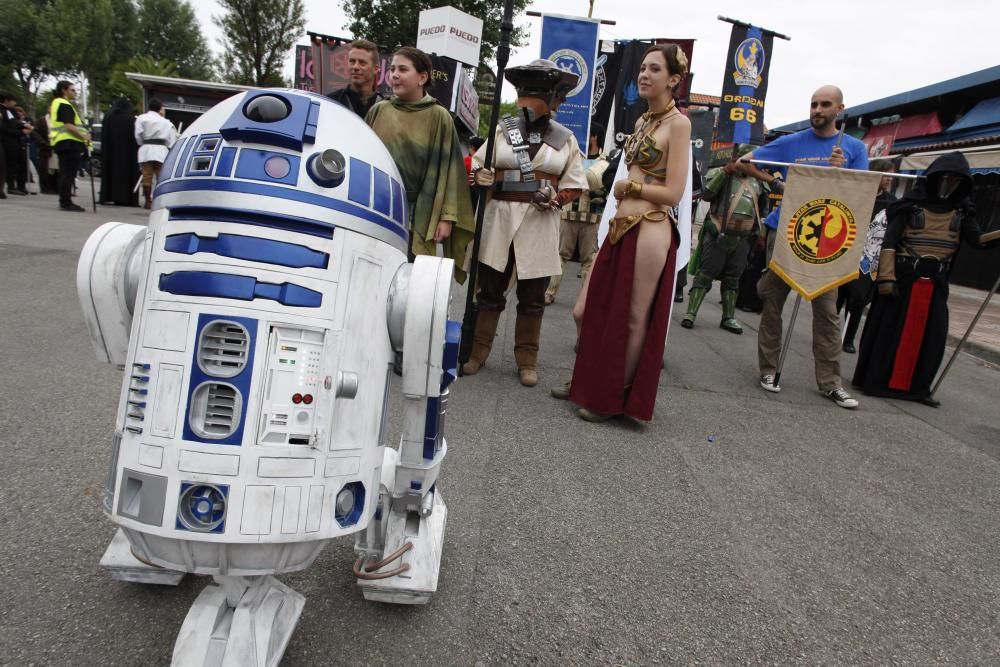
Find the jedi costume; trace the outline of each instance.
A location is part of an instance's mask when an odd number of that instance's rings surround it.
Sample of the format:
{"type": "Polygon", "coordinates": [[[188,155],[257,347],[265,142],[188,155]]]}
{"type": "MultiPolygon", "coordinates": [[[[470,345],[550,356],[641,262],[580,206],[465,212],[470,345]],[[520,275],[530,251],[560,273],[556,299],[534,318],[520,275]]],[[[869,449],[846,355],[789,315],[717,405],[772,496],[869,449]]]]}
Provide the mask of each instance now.
{"type": "Polygon", "coordinates": [[[484,216],[479,271],[478,313],[470,360],[462,367],[465,375],[475,374],[485,364],[490,352],[500,316],[506,305],[505,290],[516,271],[518,301],[515,328],[515,357],[521,383],[526,386],[537,385],[537,361],[546,289],[551,276],[561,273],[559,250],[560,208],[574,199],[588,186],[578,142],[570,130],[552,119],[550,113],[577,83],[577,75],[561,70],[550,61],[539,59],[526,66],[507,68],[504,76],[517,88],[519,112],[517,116],[506,115],[496,129],[494,164],[485,169],[485,145],[473,157],[475,182],[491,187],[484,216]]]}
{"type": "Polygon", "coordinates": [[[457,268],[463,266],[467,244],[473,239],[475,225],[460,142],[451,115],[432,96],[426,95],[422,100],[413,103],[401,102],[398,97],[377,103],[367,114],[366,121],[382,141],[392,156],[402,178],[410,211],[411,255],[436,255],[435,230],[439,221],[453,222],[451,235],[442,242],[444,256],[455,260],[457,279],[462,283],[465,274],[457,268]]]}

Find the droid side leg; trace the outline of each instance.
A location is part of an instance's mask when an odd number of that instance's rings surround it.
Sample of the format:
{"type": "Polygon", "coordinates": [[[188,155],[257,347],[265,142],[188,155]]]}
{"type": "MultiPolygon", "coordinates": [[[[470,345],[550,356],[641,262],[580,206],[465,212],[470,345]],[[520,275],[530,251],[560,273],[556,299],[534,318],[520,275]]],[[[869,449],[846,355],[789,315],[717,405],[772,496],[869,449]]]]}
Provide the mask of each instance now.
{"type": "Polygon", "coordinates": [[[221,666],[226,667],[272,667],[279,664],[305,603],[304,597],[271,576],[214,576],[217,585],[207,586],[194,602],[181,627],[175,645],[171,664],[177,667],[221,666]]]}
{"type": "MultiPolygon", "coordinates": [[[[435,482],[448,448],[443,433],[449,385],[456,376],[461,324],[447,320],[451,292],[453,261],[419,256],[408,272],[404,318],[389,312],[391,338],[402,339],[403,359],[402,395],[405,402],[403,432],[398,451],[387,447],[384,457],[379,505],[367,529],[357,535],[355,549],[359,556],[354,571],[365,599],[400,604],[426,604],[436,590],[448,509],[435,482]]],[[[402,311],[402,298],[393,299],[402,311]]]]}

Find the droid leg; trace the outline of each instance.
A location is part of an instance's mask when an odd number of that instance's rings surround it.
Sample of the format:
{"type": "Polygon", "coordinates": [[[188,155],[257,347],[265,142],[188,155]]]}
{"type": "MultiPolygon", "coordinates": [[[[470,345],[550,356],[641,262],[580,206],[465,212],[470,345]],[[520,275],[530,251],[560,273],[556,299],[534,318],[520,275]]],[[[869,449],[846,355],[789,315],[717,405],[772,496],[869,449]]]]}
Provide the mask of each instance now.
{"type": "Polygon", "coordinates": [[[367,529],[358,534],[355,549],[359,556],[353,570],[366,599],[399,604],[426,604],[436,590],[448,509],[436,484],[441,464],[447,452],[447,444],[443,435],[449,385],[456,376],[461,323],[448,321],[447,314],[451,287],[452,261],[418,256],[406,278],[405,318],[390,310],[390,338],[402,342],[404,418],[403,432],[398,450],[386,448],[382,467],[379,505],[367,529]]]}
{"type": "Polygon", "coordinates": [[[210,585],[198,596],[188,613],[180,630],[175,644],[172,661],[173,666],[271,667],[279,664],[305,603],[304,597],[271,576],[240,577],[236,576],[214,576],[217,585],[210,585]]]}

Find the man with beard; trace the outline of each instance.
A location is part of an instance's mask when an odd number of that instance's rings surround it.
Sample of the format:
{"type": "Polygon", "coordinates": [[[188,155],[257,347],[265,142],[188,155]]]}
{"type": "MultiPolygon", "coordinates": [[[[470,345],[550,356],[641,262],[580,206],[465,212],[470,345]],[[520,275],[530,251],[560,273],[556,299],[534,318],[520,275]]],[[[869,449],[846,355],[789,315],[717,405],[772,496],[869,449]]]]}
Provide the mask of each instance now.
{"type": "MultiPolygon", "coordinates": [[[[842,91],[835,86],[828,85],[815,90],[810,105],[810,128],[777,139],[725,167],[726,173],[749,173],[768,183],[773,183],[775,177],[760,170],[748,162],[751,158],[765,161],[868,170],[867,148],[862,141],[848,135],[838,136],[836,118],[844,108],[842,91]]],[[[836,309],[837,290],[831,290],[811,300],[813,319],[813,352],[817,385],[822,394],[843,408],[854,409],[859,403],[842,388],[839,359],[841,348],[839,316],[836,309]]],[[[758,292],[764,303],[758,333],[758,356],[761,388],[777,394],[781,388],[775,381],[782,340],[782,311],[791,287],[771,271],[766,271],[758,284],[758,292]]],[[[777,234],[776,230],[780,215],[780,205],[766,219],[768,261],[771,256],[777,234]]]]}
{"type": "Polygon", "coordinates": [[[368,40],[360,39],[350,43],[348,54],[348,64],[350,80],[347,86],[331,93],[329,97],[351,110],[364,119],[374,104],[386,98],[377,91],[376,84],[379,72],[380,57],[377,46],[368,40]]]}
{"type": "Polygon", "coordinates": [[[877,291],[863,334],[853,383],[867,394],[918,401],[936,407],[939,403],[930,397],[930,388],[942,360],[948,333],[948,295],[951,264],[962,240],[981,247],[1000,242],[1000,231],[981,234],[970,198],[973,186],[968,162],[961,153],[954,152],[937,158],[925,172],[925,181],[887,209],[887,223],[880,256],[876,281],[877,291]]]}

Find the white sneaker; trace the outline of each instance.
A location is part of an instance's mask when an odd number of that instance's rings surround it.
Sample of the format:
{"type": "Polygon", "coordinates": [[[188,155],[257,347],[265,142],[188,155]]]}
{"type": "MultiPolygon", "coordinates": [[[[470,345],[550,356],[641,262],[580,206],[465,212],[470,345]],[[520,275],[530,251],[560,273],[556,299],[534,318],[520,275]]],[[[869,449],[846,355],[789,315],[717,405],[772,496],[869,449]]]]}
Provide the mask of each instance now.
{"type": "Polygon", "coordinates": [[[854,409],[859,405],[858,401],[850,396],[843,388],[837,388],[823,392],[824,396],[831,399],[839,406],[846,409],[854,409]]]}
{"type": "Polygon", "coordinates": [[[760,379],[760,386],[765,390],[774,393],[780,393],[780,386],[775,383],[775,375],[763,375],[760,379]]]}

